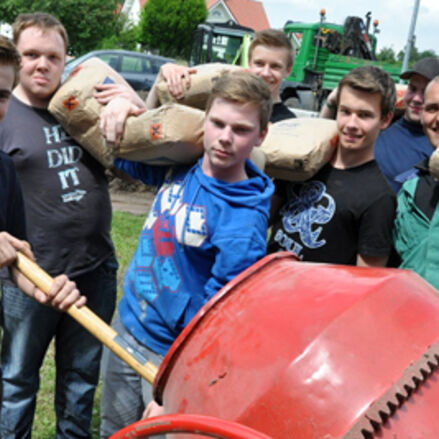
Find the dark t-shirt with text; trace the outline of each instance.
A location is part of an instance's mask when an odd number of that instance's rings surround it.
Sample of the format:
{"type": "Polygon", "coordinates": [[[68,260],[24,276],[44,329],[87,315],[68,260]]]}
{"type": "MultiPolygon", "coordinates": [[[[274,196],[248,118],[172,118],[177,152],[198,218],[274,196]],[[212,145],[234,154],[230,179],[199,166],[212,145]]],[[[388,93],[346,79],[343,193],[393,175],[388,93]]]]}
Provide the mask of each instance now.
{"type": "Polygon", "coordinates": [[[27,233],[38,263],[52,275],[64,273],[72,277],[93,270],[114,252],[110,235],[111,223],[111,204],[104,169],[63,130],[61,126],[50,114],[47,110],[34,108],[24,104],[13,96],[8,111],[0,127],[0,147],[13,159],[21,182],[27,219],[27,233]]]}

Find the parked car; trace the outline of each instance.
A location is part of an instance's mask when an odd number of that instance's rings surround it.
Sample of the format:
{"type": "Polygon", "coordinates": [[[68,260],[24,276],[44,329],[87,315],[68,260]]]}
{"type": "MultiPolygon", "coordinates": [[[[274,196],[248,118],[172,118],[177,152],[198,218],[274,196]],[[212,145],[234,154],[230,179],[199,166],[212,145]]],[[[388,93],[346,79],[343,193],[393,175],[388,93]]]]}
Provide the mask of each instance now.
{"type": "Polygon", "coordinates": [[[63,72],[62,81],[66,78],[75,67],[86,60],[92,57],[97,57],[106,63],[120,74],[131,86],[135,91],[150,90],[160,69],[161,65],[170,62],[175,63],[174,59],[164,57],[145,53],[122,50],[95,50],[72,60],[67,63],[63,72]]]}

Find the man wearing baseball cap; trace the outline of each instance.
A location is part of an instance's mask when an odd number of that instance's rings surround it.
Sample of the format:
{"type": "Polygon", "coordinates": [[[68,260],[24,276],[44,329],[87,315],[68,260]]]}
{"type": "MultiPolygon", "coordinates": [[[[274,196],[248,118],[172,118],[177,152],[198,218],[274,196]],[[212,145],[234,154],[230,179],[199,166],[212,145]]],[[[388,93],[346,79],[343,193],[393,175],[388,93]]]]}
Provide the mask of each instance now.
{"type": "Polygon", "coordinates": [[[439,58],[433,57],[428,57],[422,59],[415,64],[412,69],[401,74],[401,78],[410,80],[404,97],[405,111],[404,116],[379,135],[375,145],[375,158],[381,170],[386,177],[394,191],[398,192],[404,182],[416,173],[414,166],[431,155],[434,150],[424,133],[421,121],[421,116],[424,103],[424,92],[429,81],[439,74],[439,58]]]}

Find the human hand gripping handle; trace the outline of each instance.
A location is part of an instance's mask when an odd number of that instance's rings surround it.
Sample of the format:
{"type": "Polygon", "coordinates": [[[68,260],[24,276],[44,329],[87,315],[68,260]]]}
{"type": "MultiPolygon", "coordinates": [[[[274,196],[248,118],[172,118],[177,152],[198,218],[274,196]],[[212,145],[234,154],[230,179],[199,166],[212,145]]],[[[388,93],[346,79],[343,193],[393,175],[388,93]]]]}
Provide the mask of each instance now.
{"type": "MultiPolygon", "coordinates": [[[[156,376],[158,370],[157,366],[150,362],[148,362],[109,326],[86,306],[79,308],[72,304],[66,311],[66,312],[132,368],[142,377],[152,384],[156,376]]],[[[21,252],[17,252],[17,258],[15,264],[16,268],[30,281],[42,291],[47,294],[50,292],[54,279],[21,252]]]]}

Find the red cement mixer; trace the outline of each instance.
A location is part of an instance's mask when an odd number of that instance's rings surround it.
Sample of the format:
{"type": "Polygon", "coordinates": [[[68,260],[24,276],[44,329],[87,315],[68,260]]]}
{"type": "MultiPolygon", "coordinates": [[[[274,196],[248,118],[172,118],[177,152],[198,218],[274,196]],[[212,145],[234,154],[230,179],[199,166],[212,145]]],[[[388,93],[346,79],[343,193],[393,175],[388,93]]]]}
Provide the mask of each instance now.
{"type": "Polygon", "coordinates": [[[222,289],[197,315],[174,343],[162,364],[155,382],[155,399],[163,402],[167,416],[137,423],[113,436],[119,438],[137,437],[133,431],[146,437],[154,428],[158,431],[205,431],[212,437],[329,439],[334,438],[439,439],[439,296],[437,291],[415,274],[405,270],[352,267],[298,262],[289,254],[279,253],[267,257],[251,267],[222,289]],[[211,417],[221,418],[221,430],[205,426],[213,421],[211,417]],[[173,425],[174,416],[186,423],[184,427],[173,425]],[[193,428],[188,428],[187,419],[193,422],[193,428]],[[166,423],[174,428],[162,428],[166,423]]]}

